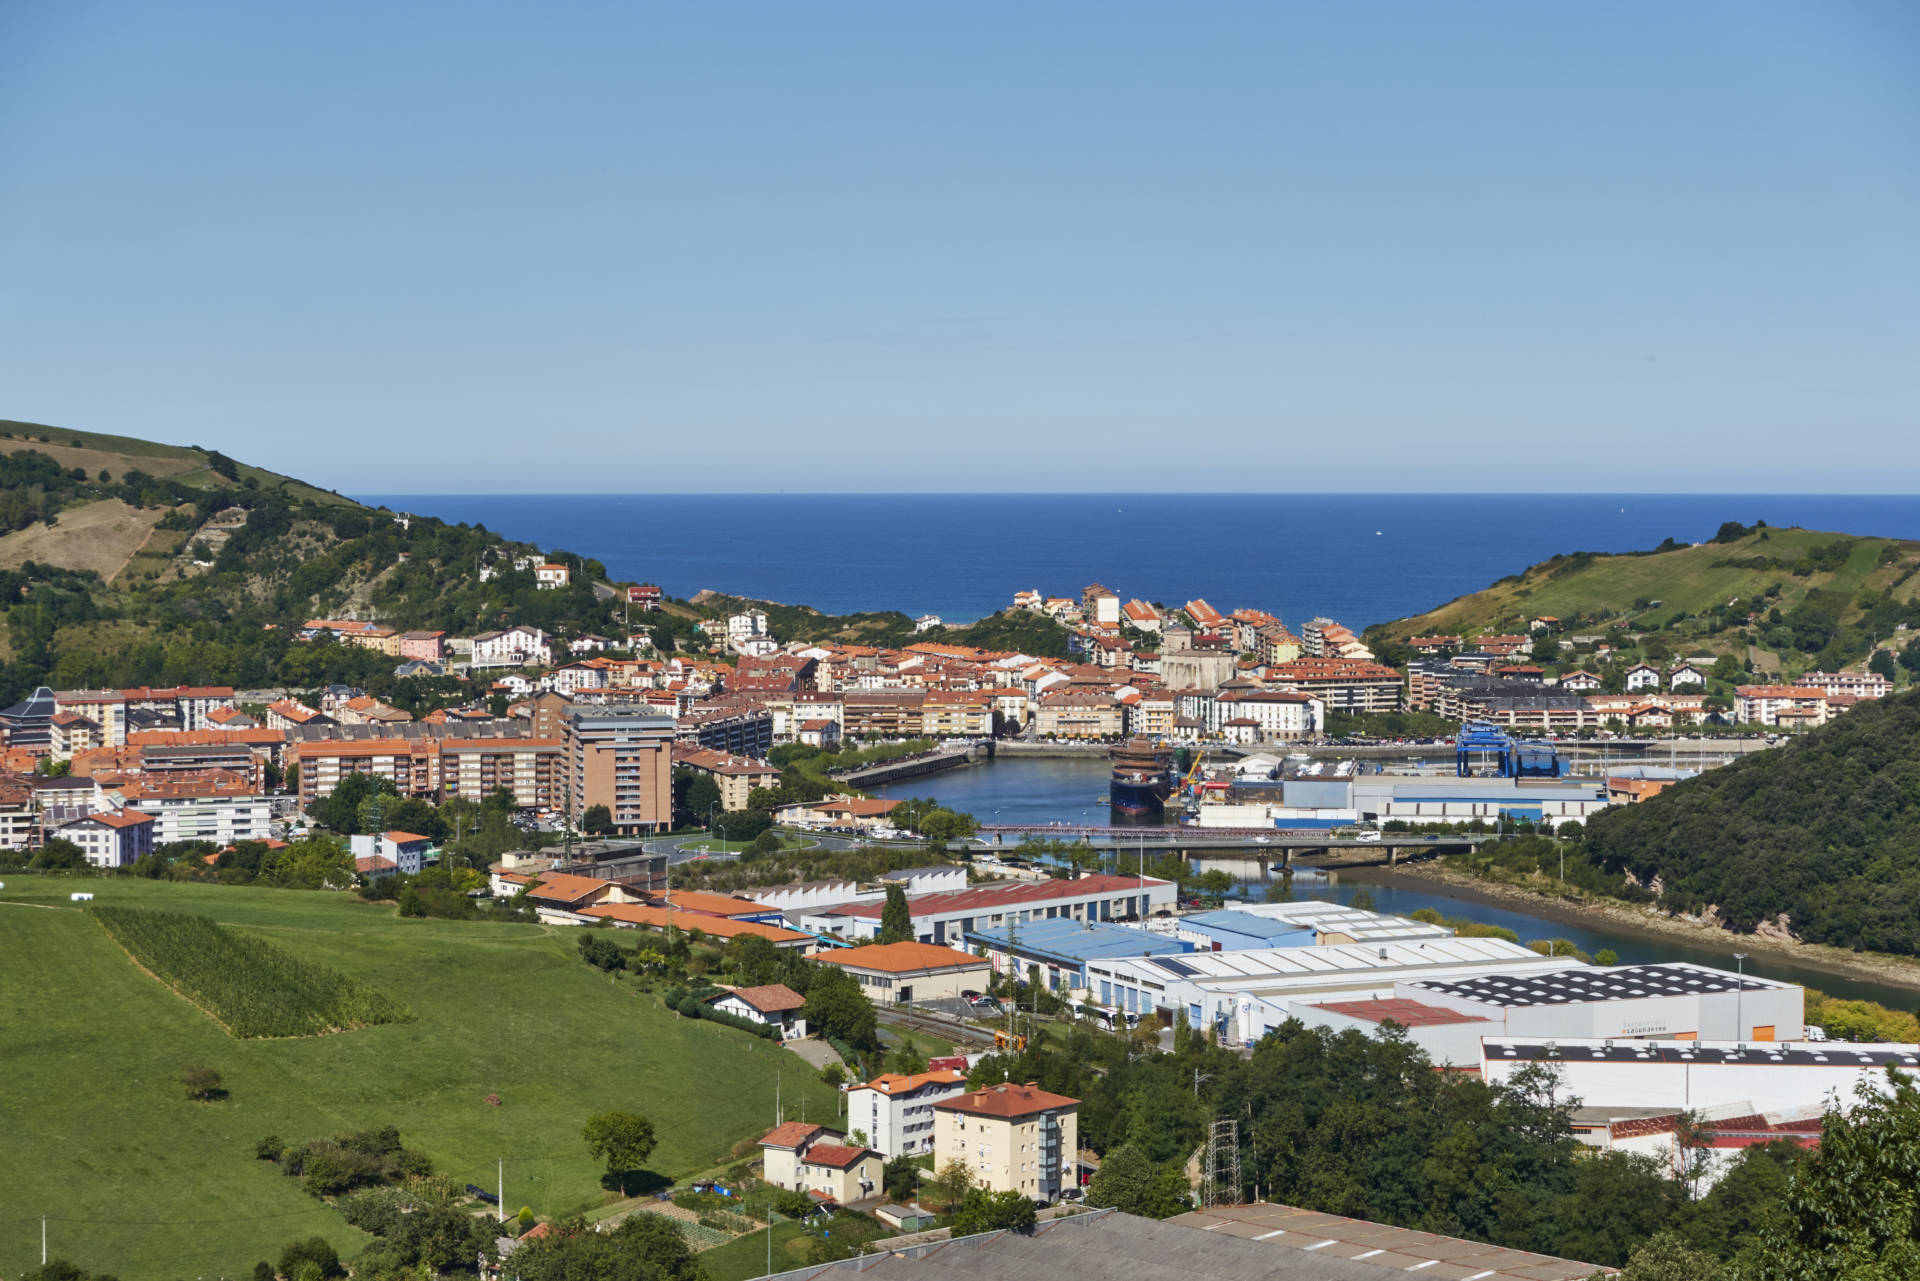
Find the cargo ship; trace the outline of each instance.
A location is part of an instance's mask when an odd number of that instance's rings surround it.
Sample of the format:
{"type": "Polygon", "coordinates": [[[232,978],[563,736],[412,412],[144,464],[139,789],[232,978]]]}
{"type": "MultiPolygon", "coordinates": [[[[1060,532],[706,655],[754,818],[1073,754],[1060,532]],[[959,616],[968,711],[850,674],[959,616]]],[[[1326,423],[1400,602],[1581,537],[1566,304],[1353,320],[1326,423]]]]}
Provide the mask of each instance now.
{"type": "Polygon", "coordinates": [[[1133,739],[1111,749],[1110,805],[1113,821],[1157,820],[1162,816],[1165,803],[1172,791],[1171,750],[1146,739],[1133,739]]]}

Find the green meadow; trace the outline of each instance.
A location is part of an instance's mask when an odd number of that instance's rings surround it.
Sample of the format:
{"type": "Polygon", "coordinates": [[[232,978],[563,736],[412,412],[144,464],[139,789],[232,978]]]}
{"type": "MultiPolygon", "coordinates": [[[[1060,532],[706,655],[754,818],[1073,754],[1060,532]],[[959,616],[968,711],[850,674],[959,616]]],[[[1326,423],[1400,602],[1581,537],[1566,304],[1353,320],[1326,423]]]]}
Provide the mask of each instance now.
{"type": "Polygon", "coordinates": [[[120,879],[52,879],[8,873],[0,890],[0,1136],[8,1176],[0,1193],[0,1277],[38,1264],[41,1215],[47,1216],[50,1254],[133,1281],[240,1276],[291,1238],[323,1234],[348,1258],[368,1240],[253,1152],[266,1134],[294,1141],[391,1124],[444,1175],[490,1188],[504,1159],[508,1211],[527,1205],[545,1217],[593,1207],[609,1198],[579,1136],[589,1113],[617,1107],[651,1117],[660,1139],[648,1167],[670,1179],[718,1165],[773,1123],[777,1071],[788,1114],[833,1115],[837,1097],[794,1055],[732,1029],[677,1017],[632,985],[581,964],[570,928],[400,919],[392,905],[365,905],[338,894],[120,879]],[[357,979],[405,1005],[409,1021],[314,1037],[236,1040],[202,1011],[139,970],[93,917],[67,900],[72,890],[93,890],[97,903],[202,914],[357,979]],[[220,1071],[227,1097],[209,1104],[189,1100],[179,1078],[190,1064],[220,1071]]]}

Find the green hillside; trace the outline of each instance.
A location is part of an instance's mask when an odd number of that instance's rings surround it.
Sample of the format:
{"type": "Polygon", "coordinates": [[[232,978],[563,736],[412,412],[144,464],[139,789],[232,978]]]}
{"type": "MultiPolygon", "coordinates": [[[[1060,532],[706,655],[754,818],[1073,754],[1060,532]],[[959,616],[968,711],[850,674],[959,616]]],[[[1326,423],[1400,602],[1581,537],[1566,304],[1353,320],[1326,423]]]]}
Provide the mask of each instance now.
{"type": "Polygon", "coordinates": [[[1405,641],[1421,635],[1476,635],[1526,632],[1532,619],[1548,616],[1561,620],[1554,645],[1574,665],[1593,647],[1567,649],[1568,637],[1596,635],[1627,657],[1664,661],[1677,657],[1732,655],[1744,670],[1791,675],[1817,666],[1830,669],[1860,660],[1904,623],[1920,625],[1920,542],[1757,525],[1748,529],[1730,524],[1715,541],[1694,545],[1668,544],[1651,552],[1613,555],[1580,552],[1561,555],[1421,615],[1368,629],[1367,638],[1383,654],[1403,658],[1405,641]]]}
{"type": "Polygon", "coordinates": [[[1663,906],[1693,914],[1711,908],[1733,928],[1743,931],[1784,916],[1793,933],[1811,942],[1908,955],[1920,954],[1920,690],[1860,705],[1833,722],[1772,751],[1756,754],[1667,789],[1642,803],[1610,809],[1594,817],[1585,836],[1585,853],[1620,887],[1629,873],[1644,887],[1659,881],[1663,906]]]}
{"type": "Polygon", "coordinates": [[[353,683],[416,713],[472,696],[464,684],[397,681],[391,658],[358,647],[295,642],[292,634],[309,617],[350,617],[460,634],[517,622],[567,634],[617,627],[617,608],[593,586],[607,576],[603,565],[568,553],[506,540],[483,528],[371,508],[211,451],[15,422],[0,425],[0,707],[42,684],[65,688],[183,683],[309,689],[328,683],[353,683]],[[575,579],[567,589],[544,592],[515,560],[567,562],[575,579]]]}
{"type": "Polygon", "coordinates": [[[0,892],[0,1039],[7,1067],[6,1230],[0,1233],[0,1275],[15,1276],[38,1263],[38,1216],[47,1214],[52,1254],[129,1280],[240,1275],[292,1238],[323,1234],[348,1258],[370,1240],[253,1152],[267,1134],[292,1142],[391,1124],[446,1177],[493,1186],[497,1160],[505,1158],[508,1205],[551,1215],[602,1203],[601,1172],[579,1137],[588,1114],[623,1107],[651,1117],[661,1139],[648,1168],[676,1177],[727,1161],[734,1143],[758,1136],[774,1118],[777,1068],[788,1114],[831,1117],[837,1099],[794,1054],[733,1030],[668,1014],[656,1000],[579,962],[574,929],[400,919],[394,910],[326,893],[119,879],[76,882],[9,873],[0,892]],[[237,1041],[203,1012],[136,968],[95,919],[66,901],[75,883],[98,893],[99,903],[192,912],[269,940],[405,1001],[414,1020],[325,1036],[237,1041]],[[190,1102],[180,1084],[181,1069],[199,1063],[220,1071],[228,1097],[213,1103],[190,1102]]]}

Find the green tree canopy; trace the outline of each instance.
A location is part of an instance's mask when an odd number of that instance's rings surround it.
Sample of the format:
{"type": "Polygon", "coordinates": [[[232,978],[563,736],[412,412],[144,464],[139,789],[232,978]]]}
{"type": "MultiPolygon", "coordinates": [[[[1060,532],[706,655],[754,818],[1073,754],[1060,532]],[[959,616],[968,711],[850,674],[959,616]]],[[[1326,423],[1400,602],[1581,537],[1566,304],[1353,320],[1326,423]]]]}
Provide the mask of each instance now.
{"type": "Polygon", "coordinates": [[[898,884],[889,884],[886,889],[877,942],[884,944],[913,941],[915,936],[910,907],[903,887],[898,884]]]}

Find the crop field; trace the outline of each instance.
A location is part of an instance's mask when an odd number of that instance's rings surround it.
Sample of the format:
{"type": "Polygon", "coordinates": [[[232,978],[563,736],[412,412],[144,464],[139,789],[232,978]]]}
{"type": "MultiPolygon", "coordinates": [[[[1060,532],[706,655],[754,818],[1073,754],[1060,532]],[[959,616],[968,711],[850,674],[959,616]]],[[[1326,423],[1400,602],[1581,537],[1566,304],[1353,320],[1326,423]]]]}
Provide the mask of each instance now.
{"type": "Polygon", "coordinates": [[[839,1099],[796,1054],[730,1028],[678,1017],[624,976],[615,979],[579,961],[576,931],[567,927],[402,919],[393,905],[360,904],[344,894],[113,878],[72,879],[7,872],[0,892],[0,1168],[0,1278],[39,1266],[40,1217],[46,1214],[50,1254],[131,1281],[241,1277],[291,1239],[323,1234],[349,1259],[370,1240],[254,1152],[267,1134],[292,1142],[392,1125],[445,1176],[490,1187],[503,1175],[509,1213],[524,1205],[547,1217],[612,1203],[580,1135],[588,1115],[613,1107],[639,1112],[654,1121],[660,1141],[646,1168],[663,1178],[681,1179],[722,1165],[774,1123],[777,1088],[787,1117],[831,1122],[839,1099]],[[240,1039],[142,970],[86,910],[67,901],[72,889],[94,890],[97,907],[194,914],[378,991],[412,1012],[412,1018],[335,1035],[240,1039]],[[226,1097],[212,1103],[190,1100],[180,1079],[187,1066],[218,1070],[226,1097]]]}
{"type": "Polygon", "coordinates": [[[308,963],[266,940],[227,929],[205,916],[123,907],[98,907],[91,913],[143,969],[211,1015],[235,1037],[287,1037],[308,1036],[394,1022],[407,1017],[406,1009],[377,990],[320,965],[308,963]]]}

